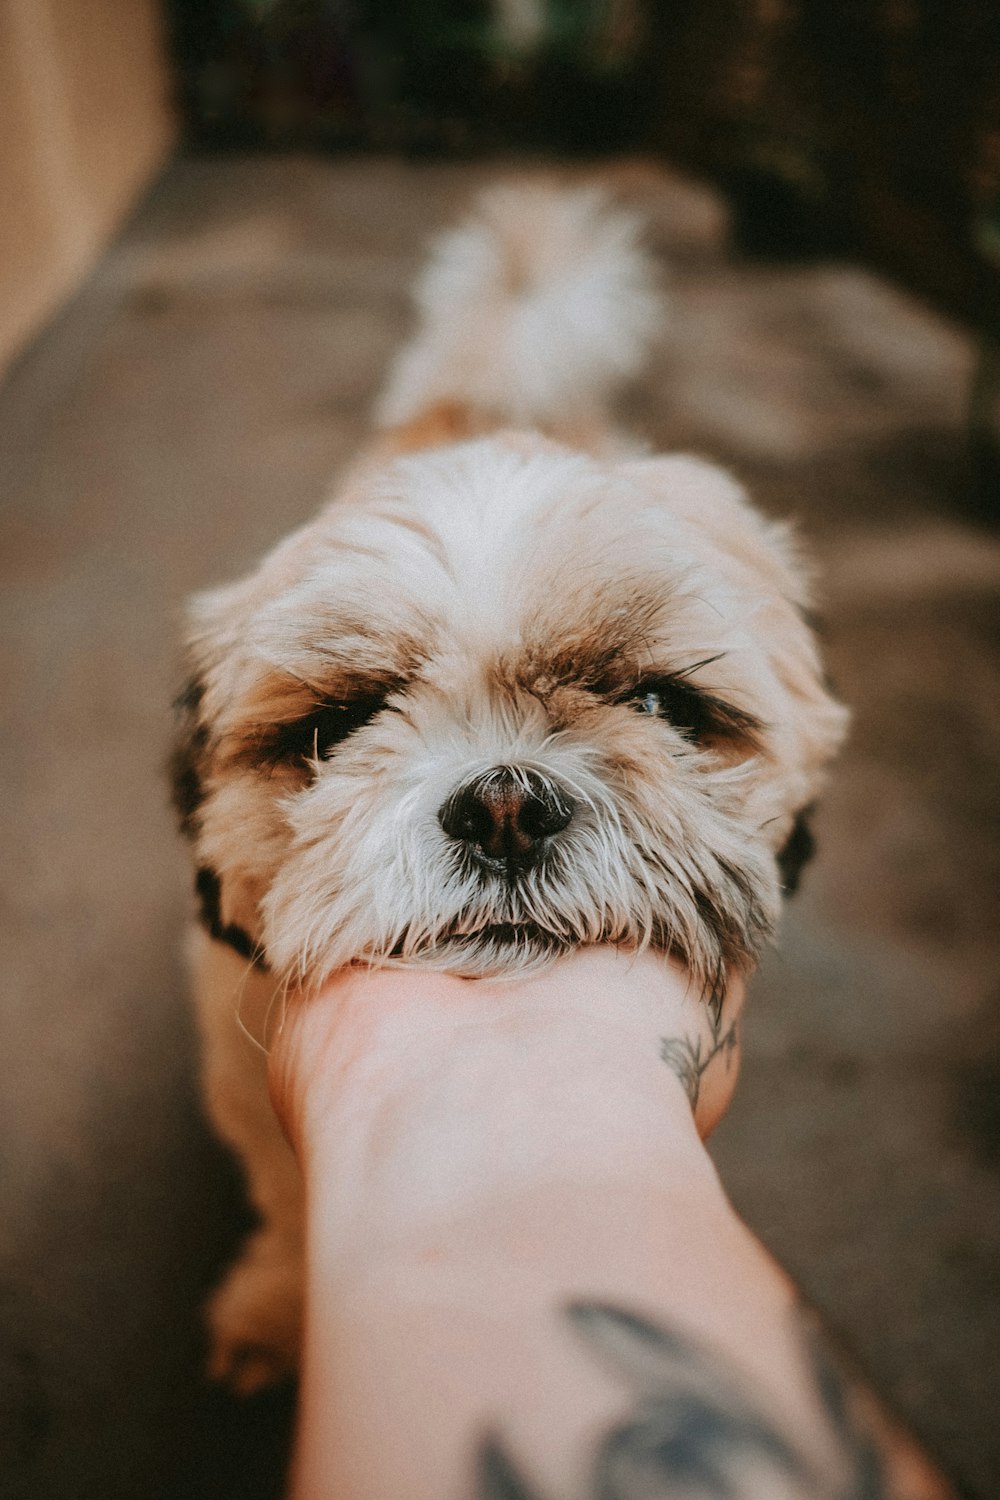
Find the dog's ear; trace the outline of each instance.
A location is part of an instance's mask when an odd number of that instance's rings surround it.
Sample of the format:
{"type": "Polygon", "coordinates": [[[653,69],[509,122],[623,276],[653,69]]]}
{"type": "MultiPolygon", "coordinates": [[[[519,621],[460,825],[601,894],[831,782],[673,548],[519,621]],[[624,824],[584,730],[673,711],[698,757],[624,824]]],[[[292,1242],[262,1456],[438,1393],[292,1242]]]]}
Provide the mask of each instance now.
{"type": "MultiPolygon", "coordinates": [[[[781,757],[790,807],[807,808],[821,790],[827,765],[844,740],[848,721],[848,711],[833,697],[826,682],[814,632],[810,625],[810,569],[791,530],[757,512],[740,486],[728,473],[702,460],[682,455],[629,461],[622,468],[627,478],[682,523],[684,540],[695,562],[726,584],[717,602],[724,610],[727,597],[755,601],[752,634],[766,658],[771,681],[759,710],[761,719],[782,725],[781,757]]],[[[805,830],[787,860],[792,881],[808,856],[805,816],[799,814],[805,830]]]]}
{"type": "Polygon", "coordinates": [[[807,573],[788,527],[764,517],[753,505],[743,488],[730,473],[713,463],[691,455],[678,454],[628,461],[622,468],[627,477],[692,530],[689,534],[699,538],[707,559],[739,589],[760,588],[800,609],[808,603],[807,573]]]}
{"type": "Polygon", "coordinates": [[[186,646],[184,656],[187,673],[185,684],[174,701],[175,728],[173,745],[168,764],[168,775],[181,834],[193,841],[199,832],[199,811],[205,797],[205,782],[210,754],[209,719],[206,702],[206,683],[245,631],[244,613],[239,607],[248,588],[247,581],[198,593],[187,601],[185,627],[186,646]]]}
{"type": "Polygon", "coordinates": [[[798,811],[784,846],[775,857],[781,878],[783,895],[790,896],[798,889],[802,870],[815,853],[816,844],[811,825],[812,816],[815,810],[812,805],[798,811]]]}
{"type": "Polygon", "coordinates": [[[222,910],[221,881],[216,871],[208,866],[199,866],[196,872],[195,889],[198,900],[198,920],[213,939],[230,947],[241,957],[248,960],[260,971],[267,972],[268,968],[261,946],[246,929],[238,924],[223,921],[222,910]]]}
{"type": "MultiPolygon", "coordinates": [[[[177,725],[176,736],[168,767],[173,801],[182,834],[194,843],[199,834],[199,812],[205,796],[204,780],[208,755],[208,731],[202,716],[204,689],[201,679],[193,674],[174,703],[177,725]]],[[[221,882],[217,871],[206,865],[199,865],[196,871],[195,888],[198,904],[198,919],[214,940],[224,943],[263,971],[267,967],[258,943],[244,927],[223,919],[221,882]]]]}
{"type": "Polygon", "coordinates": [[[201,713],[204,690],[201,679],[193,674],[174,702],[176,724],[174,744],[168,766],[173,804],[182,834],[193,841],[198,830],[198,813],[204,797],[204,772],[208,735],[201,713]]]}

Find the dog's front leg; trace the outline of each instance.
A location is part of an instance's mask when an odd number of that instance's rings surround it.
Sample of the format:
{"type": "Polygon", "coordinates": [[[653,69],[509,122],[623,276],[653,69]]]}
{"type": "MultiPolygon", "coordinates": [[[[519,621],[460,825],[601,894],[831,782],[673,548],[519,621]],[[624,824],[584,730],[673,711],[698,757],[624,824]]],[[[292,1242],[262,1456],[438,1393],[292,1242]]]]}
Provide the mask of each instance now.
{"type": "Polygon", "coordinates": [[[235,1151],[244,1170],[249,1197],[261,1220],[207,1305],[206,1313],[210,1343],[208,1373],[246,1395],[293,1372],[297,1364],[301,1329],[302,1267],[302,1191],[299,1169],[275,1117],[267,1092],[265,1053],[250,1037],[262,1038],[275,993],[274,980],[247,965],[246,961],[199,930],[193,937],[193,961],[197,1010],[202,1040],[202,1082],[206,1110],[217,1133],[235,1151]]]}

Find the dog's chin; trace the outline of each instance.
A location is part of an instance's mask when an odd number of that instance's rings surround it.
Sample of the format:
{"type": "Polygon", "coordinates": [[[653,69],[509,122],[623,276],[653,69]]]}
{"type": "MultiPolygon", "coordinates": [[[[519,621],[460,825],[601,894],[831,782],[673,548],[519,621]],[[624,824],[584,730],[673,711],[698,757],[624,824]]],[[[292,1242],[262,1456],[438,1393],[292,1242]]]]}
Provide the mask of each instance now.
{"type": "Polygon", "coordinates": [[[691,952],[664,923],[657,922],[644,934],[606,929],[587,934],[552,931],[532,921],[490,923],[472,931],[456,930],[440,932],[421,941],[404,939],[377,962],[395,967],[422,967],[468,979],[519,979],[540,972],[564,954],[592,944],[609,943],[630,953],[648,949],[685,966],[695,989],[710,1005],[720,1004],[730,974],[753,966],[744,952],[726,956],[717,939],[707,937],[697,949],[691,952]]]}
{"type": "MultiPolygon", "coordinates": [[[[596,921],[579,929],[569,924],[551,928],[535,919],[505,913],[500,920],[486,921],[460,917],[445,925],[425,928],[408,927],[389,945],[360,948],[349,963],[371,968],[391,967],[427,969],[465,979],[518,979],[541,972],[561,956],[585,947],[604,944],[632,953],[647,949],[684,966],[695,990],[711,1003],[719,1001],[732,972],[749,972],[756,954],[748,941],[737,941],[733,931],[719,932],[707,924],[686,935],[664,917],[654,917],[647,923],[622,923],[618,925],[596,921]]],[[[298,982],[310,971],[317,984],[342,965],[319,960],[308,964],[299,959],[298,982]]],[[[274,972],[282,973],[280,961],[274,972]]]]}
{"type": "Polygon", "coordinates": [[[393,965],[426,967],[469,979],[519,977],[538,972],[579,943],[573,938],[547,930],[535,922],[489,924],[474,931],[454,931],[442,933],[427,941],[416,943],[404,940],[395,947],[389,960],[393,965]]]}

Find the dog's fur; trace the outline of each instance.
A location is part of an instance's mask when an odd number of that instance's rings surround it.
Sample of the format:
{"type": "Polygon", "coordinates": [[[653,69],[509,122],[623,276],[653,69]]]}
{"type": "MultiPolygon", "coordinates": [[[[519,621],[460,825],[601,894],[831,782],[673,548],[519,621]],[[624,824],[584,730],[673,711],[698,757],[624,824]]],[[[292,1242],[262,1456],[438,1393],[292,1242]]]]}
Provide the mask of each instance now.
{"type": "Polygon", "coordinates": [[[845,713],[826,691],[810,626],[804,569],[787,530],[755,514],[735,480],[698,458],[631,453],[613,429],[607,401],[618,381],[640,371],[660,304],[632,217],[607,205],[599,191],[527,185],[484,194],[472,219],[440,240],[418,290],[420,328],[393,368],[378,412],[382,433],[317,519],[282,543],[249,578],[194,600],[189,639],[191,682],[182,698],[174,772],[179,811],[196,853],[202,924],[197,960],[208,1103],[220,1132],[243,1156],[261,1225],[211,1305],[214,1369],[247,1389],[294,1363],[298,1324],[299,1203],[296,1169],[268,1106],[262,1069],[237,1027],[236,1012],[262,1017],[284,983],[314,983],[345,964],[425,964],[470,976],[524,974],[576,943],[650,944],[679,956],[710,1001],[734,970],[748,971],[775,928],[780,902],[810,844],[803,820],[844,731],[845,713]],[[531,800],[545,825],[524,861],[485,849],[454,815],[456,797],[489,809],[495,790],[531,800]]]}

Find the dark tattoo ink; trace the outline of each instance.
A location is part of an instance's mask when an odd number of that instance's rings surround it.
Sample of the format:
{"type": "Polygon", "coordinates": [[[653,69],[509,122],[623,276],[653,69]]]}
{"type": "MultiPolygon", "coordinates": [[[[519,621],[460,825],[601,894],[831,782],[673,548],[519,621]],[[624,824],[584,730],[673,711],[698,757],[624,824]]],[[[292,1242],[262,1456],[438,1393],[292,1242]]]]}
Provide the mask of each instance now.
{"type": "Polygon", "coordinates": [[[851,1408],[848,1381],[833,1360],[819,1328],[814,1321],[803,1319],[801,1331],[822,1409],[848,1461],[852,1487],[843,1490],[845,1500],[880,1500],[888,1495],[887,1483],[882,1463],[871,1435],[858,1423],[851,1408]]]}
{"type": "MultiPolygon", "coordinates": [[[[798,1329],[806,1367],[813,1379],[819,1414],[826,1420],[833,1460],[819,1466],[746,1391],[740,1379],[713,1353],[680,1334],[623,1309],[597,1302],[579,1301],[565,1308],[570,1324],[595,1357],[635,1392],[629,1416],[609,1428],[596,1447],[586,1491],[587,1500],[766,1500],[777,1494],[785,1500],[891,1500],[887,1475],[874,1440],[857,1408],[850,1384],[838,1368],[807,1315],[798,1329]]],[[[494,1434],[483,1443],[478,1454],[476,1500],[543,1500],[539,1493],[529,1486],[494,1434]]]]}
{"type": "Polygon", "coordinates": [[[498,1441],[490,1437],[481,1444],[477,1458],[478,1480],[476,1492],[477,1500],[541,1500],[536,1491],[532,1489],[516,1471],[510,1459],[503,1451],[498,1441]]]}
{"type": "Polygon", "coordinates": [[[739,1039],[738,1020],[734,1019],[723,1032],[721,1007],[709,1006],[708,1011],[710,1022],[710,1035],[707,1040],[699,1037],[693,1041],[687,1037],[661,1038],[661,1058],[680,1080],[688,1096],[692,1109],[697,1107],[702,1079],[712,1061],[721,1054],[729,1068],[739,1039]]]}

